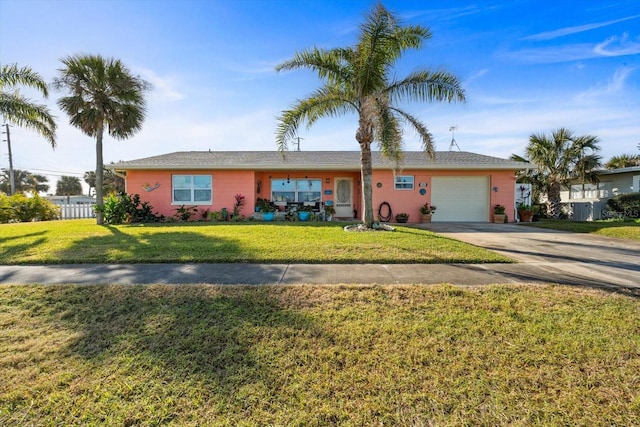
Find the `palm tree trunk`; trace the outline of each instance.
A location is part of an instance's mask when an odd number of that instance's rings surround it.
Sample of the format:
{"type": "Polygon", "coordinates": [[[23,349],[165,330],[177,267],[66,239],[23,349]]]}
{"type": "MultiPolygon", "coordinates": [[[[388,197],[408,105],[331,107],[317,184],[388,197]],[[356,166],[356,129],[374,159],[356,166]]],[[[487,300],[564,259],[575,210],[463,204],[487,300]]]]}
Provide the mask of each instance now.
{"type": "Polygon", "coordinates": [[[558,219],[560,214],[560,205],[561,199],[560,194],[561,186],[560,182],[554,181],[550,183],[548,194],[548,212],[552,219],[558,219]]]}
{"type": "Polygon", "coordinates": [[[97,132],[96,141],[96,175],[95,179],[96,191],[96,222],[99,226],[104,224],[104,217],[102,211],[104,206],[103,193],[103,128],[101,125],[97,132]]]}
{"type": "Polygon", "coordinates": [[[362,192],[363,203],[364,207],[362,216],[363,222],[367,227],[372,227],[374,219],[373,215],[372,194],[372,156],[370,146],[370,144],[361,144],[361,170],[362,192]]]}

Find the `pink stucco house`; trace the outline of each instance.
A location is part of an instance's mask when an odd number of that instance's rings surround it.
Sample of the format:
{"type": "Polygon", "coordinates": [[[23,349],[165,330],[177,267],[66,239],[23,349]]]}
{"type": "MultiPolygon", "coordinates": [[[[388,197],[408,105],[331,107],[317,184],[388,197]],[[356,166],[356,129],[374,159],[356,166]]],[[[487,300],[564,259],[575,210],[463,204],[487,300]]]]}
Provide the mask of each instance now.
{"type": "MultiPolygon", "coordinates": [[[[226,208],[231,211],[236,193],[245,196],[247,202],[242,214],[251,215],[258,198],[268,199],[280,205],[290,202],[318,202],[323,205],[334,205],[336,217],[349,218],[360,217],[363,205],[360,170],[360,153],[356,151],[328,151],[286,152],[284,156],[276,151],[193,151],[178,152],[111,164],[106,167],[126,176],[126,191],[131,194],[140,194],[143,201],[149,202],[158,213],[171,217],[179,206],[196,206],[200,209],[216,211],[226,208]]],[[[409,214],[409,222],[419,222],[419,208],[427,202],[438,207],[432,221],[453,221],[490,222],[494,205],[514,206],[515,171],[527,168],[526,163],[466,152],[436,152],[435,160],[431,160],[424,152],[406,152],[400,169],[393,163],[383,159],[379,152],[373,152],[373,203],[375,216],[382,202],[388,203],[394,215],[403,211],[409,214]]],[[[512,212],[507,211],[511,220],[515,217],[512,212]]]]}

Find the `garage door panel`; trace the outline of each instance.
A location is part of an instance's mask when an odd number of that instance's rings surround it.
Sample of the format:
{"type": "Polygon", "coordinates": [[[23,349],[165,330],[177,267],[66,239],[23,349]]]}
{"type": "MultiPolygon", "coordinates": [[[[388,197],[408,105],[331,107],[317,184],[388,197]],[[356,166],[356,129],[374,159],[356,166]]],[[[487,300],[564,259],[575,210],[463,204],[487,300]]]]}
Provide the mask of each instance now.
{"type": "Polygon", "coordinates": [[[484,222],[489,221],[489,191],[490,181],[489,176],[453,176],[449,177],[433,177],[431,185],[431,203],[437,207],[437,211],[433,218],[434,221],[451,222],[484,222]]]}

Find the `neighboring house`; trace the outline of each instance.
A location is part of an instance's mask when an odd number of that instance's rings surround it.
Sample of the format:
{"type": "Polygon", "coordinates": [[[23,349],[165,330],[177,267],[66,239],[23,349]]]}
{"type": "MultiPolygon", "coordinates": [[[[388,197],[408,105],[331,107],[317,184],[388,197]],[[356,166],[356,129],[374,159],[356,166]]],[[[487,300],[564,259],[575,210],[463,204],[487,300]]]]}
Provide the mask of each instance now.
{"type": "Polygon", "coordinates": [[[82,195],[60,196],[49,195],[42,197],[50,201],[54,204],[62,206],[62,205],[73,204],[95,204],[96,202],[95,197],[85,196],[87,195],[82,195]]]}
{"type": "MultiPolygon", "coordinates": [[[[197,206],[199,210],[221,211],[224,207],[231,213],[236,193],[245,196],[247,202],[241,213],[248,216],[253,212],[257,198],[268,199],[283,207],[289,202],[302,202],[334,206],[336,218],[360,218],[362,211],[362,188],[360,170],[360,152],[344,151],[287,152],[283,154],[275,151],[223,152],[179,152],[105,165],[110,169],[126,175],[126,191],[130,194],[140,194],[142,200],[150,203],[159,214],[172,217],[180,206],[197,206]]],[[[435,160],[431,160],[424,152],[406,152],[400,169],[394,168],[394,164],[384,160],[379,152],[373,152],[373,197],[374,217],[378,214],[381,204],[385,201],[390,205],[394,219],[397,213],[405,212],[409,214],[409,222],[418,222],[420,217],[419,208],[427,202],[437,207],[432,221],[490,221],[494,205],[514,206],[515,172],[530,166],[526,163],[466,152],[436,152],[435,160]]],[[[385,205],[381,211],[385,217],[388,212],[385,205]]],[[[514,212],[507,212],[511,221],[514,217],[514,212]]]]}
{"type": "Polygon", "coordinates": [[[640,166],[629,167],[609,170],[601,170],[597,172],[599,180],[597,184],[582,184],[575,181],[561,192],[561,202],[569,205],[574,220],[593,220],[602,218],[607,216],[607,208],[606,201],[613,196],[640,191],[640,166]]]}

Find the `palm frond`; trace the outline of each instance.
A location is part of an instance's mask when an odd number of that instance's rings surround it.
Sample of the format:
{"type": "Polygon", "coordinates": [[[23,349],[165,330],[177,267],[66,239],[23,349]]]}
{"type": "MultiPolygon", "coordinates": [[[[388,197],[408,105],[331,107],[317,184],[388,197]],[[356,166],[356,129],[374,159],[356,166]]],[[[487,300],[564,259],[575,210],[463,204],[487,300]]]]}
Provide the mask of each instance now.
{"type": "Polygon", "coordinates": [[[465,92],[457,78],[453,75],[443,71],[433,72],[426,70],[419,70],[411,73],[401,80],[393,82],[386,89],[393,103],[396,103],[406,99],[410,100],[425,101],[429,102],[434,101],[461,102],[465,102],[465,92]]]}
{"type": "Polygon", "coordinates": [[[48,98],[48,87],[46,83],[38,73],[34,71],[29,67],[18,67],[17,64],[10,64],[2,67],[0,71],[0,89],[4,89],[5,87],[26,86],[40,91],[44,98],[48,98]]]}
{"type": "Polygon", "coordinates": [[[306,122],[308,127],[315,123],[317,120],[323,117],[336,117],[351,112],[357,112],[357,107],[350,98],[346,98],[342,93],[334,87],[330,86],[325,86],[319,89],[306,99],[300,100],[288,110],[282,112],[281,116],[278,117],[278,125],[276,133],[276,143],[279,151],[285,151],[290,143],[298,134],[298,129],[301,124],[306,122]]]}

